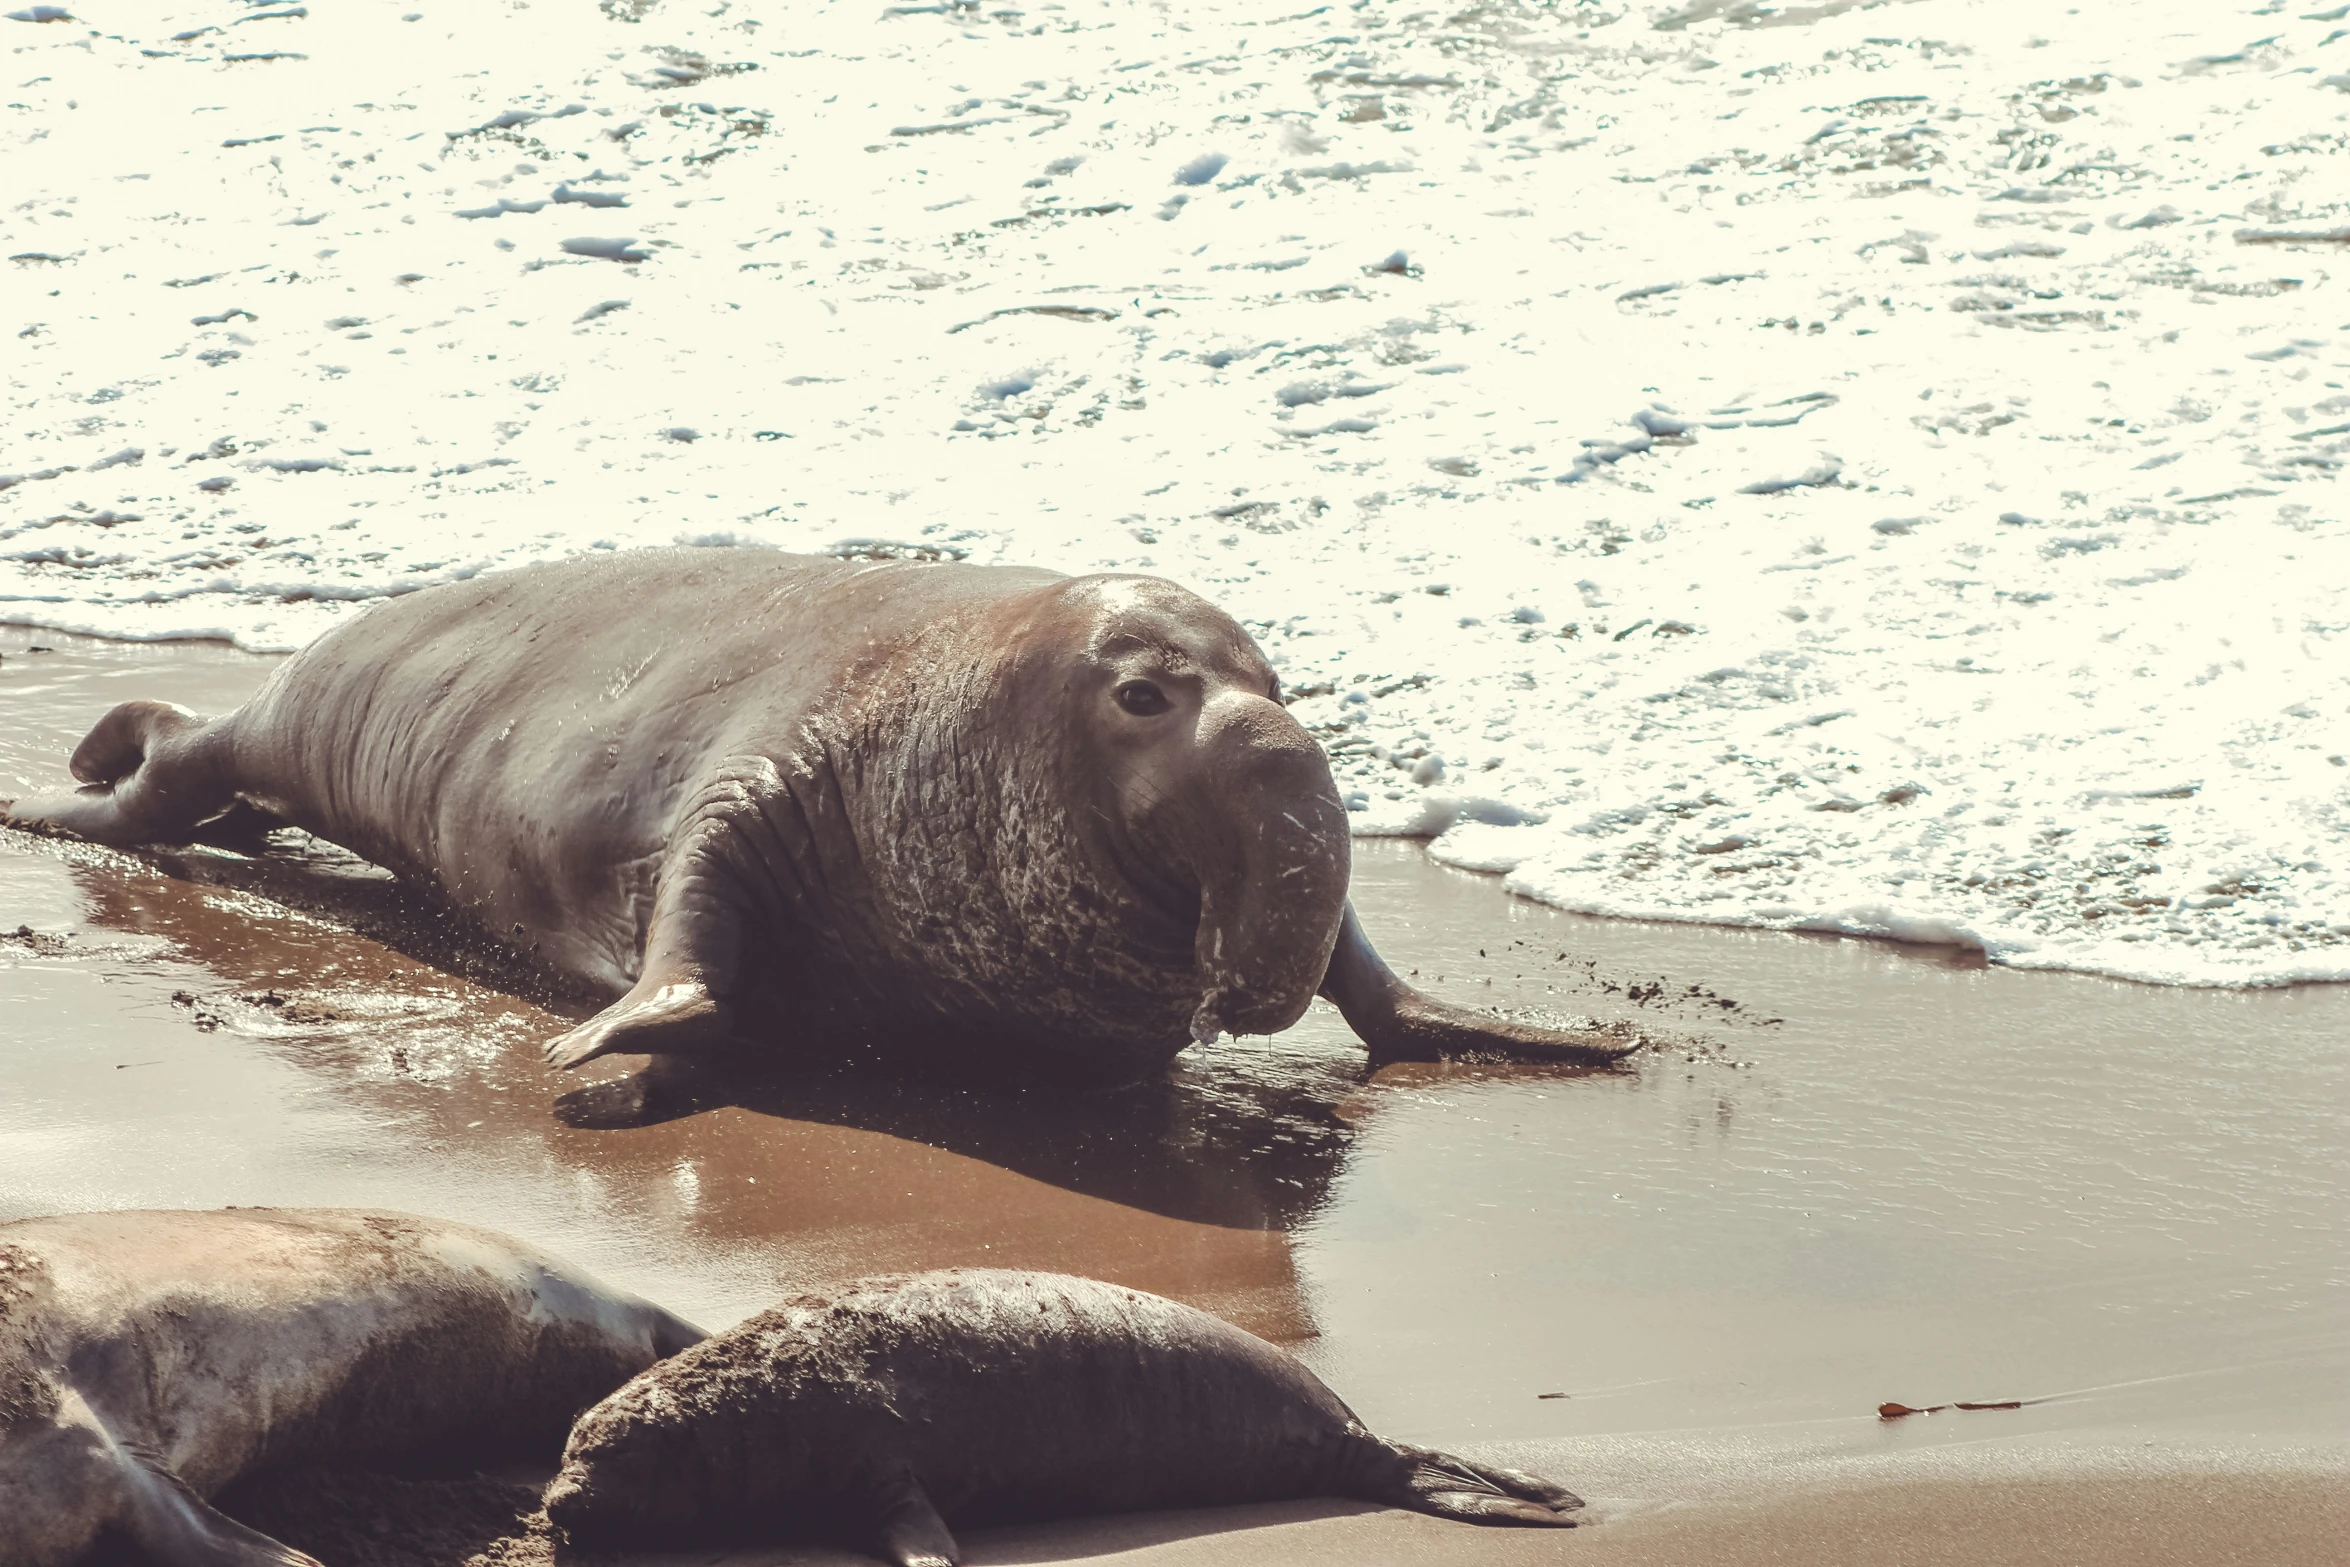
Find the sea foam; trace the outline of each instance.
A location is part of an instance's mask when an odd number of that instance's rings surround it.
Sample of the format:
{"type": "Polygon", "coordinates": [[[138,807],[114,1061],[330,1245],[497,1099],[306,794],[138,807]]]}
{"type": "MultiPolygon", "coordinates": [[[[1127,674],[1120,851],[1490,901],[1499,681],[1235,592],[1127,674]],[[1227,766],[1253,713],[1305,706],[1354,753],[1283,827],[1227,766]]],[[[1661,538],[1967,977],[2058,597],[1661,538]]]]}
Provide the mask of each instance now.
{"type": "Polygon", "coordinates": [[[1332,755],[1361,832],[1432,835],[1437,856],[1574,910],[1970,944],[1998,961],[2200,985],[2350,978],[2350,539],[2337,482],[2349,449],[2341,33],[2318,13],[2192,0],[2019,13],[2003,0],[1844,5],[1154,6],[1106,0],[1033,9],[803,4],[773,18],[661,5],[240,12],[226,5],[0,22],[16,75],[4,138],[8,425],[0,451],[0,617],[121,637],[214,636],[291,649],[375,598],[584,549],[685,541],[1162,572],[1242,616],[1332,755]]]}

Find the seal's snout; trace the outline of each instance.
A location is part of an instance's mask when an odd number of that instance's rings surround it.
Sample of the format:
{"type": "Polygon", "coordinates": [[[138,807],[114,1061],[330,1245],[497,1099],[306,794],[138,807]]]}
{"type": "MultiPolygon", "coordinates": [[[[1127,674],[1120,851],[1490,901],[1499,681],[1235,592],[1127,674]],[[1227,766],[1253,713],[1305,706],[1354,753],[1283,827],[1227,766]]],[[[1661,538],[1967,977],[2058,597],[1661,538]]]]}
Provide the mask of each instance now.
{"type": "Polygon", "coordinates": [[[545,1490],[542,1500],[550,1522],[557,1528],[568,1532],[589,1517],[588,1495],[583,1472],[576,1466],[570,1466],[561,1471],[545,1490]]]}
{"type": "Polygon", "coordinates": [[[1234,690],[1205,705],[1199,728],[1207,787],[1219,808],[1205,815],[1219,825],[1221,842],[1201,846],[1201,916],[1194,950],[1204,989],[1192,1026],[1194,1039],[1211,1040],[1217,1032],[1268,1034],[1287,1028],[1303,1014],[1323,980],[1343,915],[1351,863],[1346,814],[1323,752],[1286,710],[1260,696],[1234,690]]]}
{"type": "Polygon", "coordinates": [[[1244,837],[1288,830],[1303,842],[1319,842],[1334,825],[1341,845],[1345,844],[1344,815],[1325,753],[1281,705],[1248,691],[1226,691],[1203,705],[1196,734],[1211,786],[1233,804],[1245,804],[1272,816],[1254,815],[1235,823],[1244,837]],[[1338,808],[1334,822],[1327,808],[1338,808]]]}
{"type": "Polygon", "coordinates": [[[574,1544],[587,1543],[618,1531],[625,1535],[628,1522],[627,1510],[614,1508],[615,1497],[651,1495],[657,1488],[647,1465],[631,1465],[625,1457],[611,1454],[573,1455],[549,1484],[541,1497],[549,1522],[574,1544]]]}
{"type": "Polygon", "coordinates": [[[703,1487],[711,1460],[674,1421],[637,1419],[648,1383],[642,1377],[581,1416],[568,1443],[562,1467],[541,1495],[548,1522],[574,1548],[640,1547],[682,1543],[702,1517],[703,1487]]]}

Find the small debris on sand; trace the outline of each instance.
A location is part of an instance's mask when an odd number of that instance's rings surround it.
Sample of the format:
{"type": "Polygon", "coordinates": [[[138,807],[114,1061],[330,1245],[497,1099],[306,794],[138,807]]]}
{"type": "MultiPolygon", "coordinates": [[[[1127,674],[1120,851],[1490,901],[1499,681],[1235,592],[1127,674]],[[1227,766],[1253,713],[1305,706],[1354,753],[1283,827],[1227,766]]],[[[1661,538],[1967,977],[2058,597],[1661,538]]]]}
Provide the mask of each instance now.
{"type": "Polygon", "coordinates": [[[1914,1407],[1895,1402],[1879,1404],[1877,1412],[1880,1419],[1889,1421],[1912,1415],[1937,1413],[1949,1409],[1969,1411],[2018,1409],[2028,1401],[2018,1400],[1971,1402],[1962,1401],[1951,1404],[1922,1407],[1914,1407]]]}
{"type": "Polygon", "coordinates": [[[45,956],[59,956],[70,950],[71,933],[39,931],[27,925],[20,925],[12,931],[0,932],[0,944],[19,946],[45,956]]]}

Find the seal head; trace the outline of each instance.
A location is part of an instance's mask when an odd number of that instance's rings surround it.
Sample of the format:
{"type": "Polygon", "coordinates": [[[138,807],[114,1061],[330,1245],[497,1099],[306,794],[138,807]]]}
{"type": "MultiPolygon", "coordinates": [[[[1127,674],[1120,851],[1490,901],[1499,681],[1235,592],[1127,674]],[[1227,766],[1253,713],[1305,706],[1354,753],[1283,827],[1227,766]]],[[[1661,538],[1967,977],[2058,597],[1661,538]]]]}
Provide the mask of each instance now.
{"type": "Polygon", "coordinates": [[[1038,639],[1040,645],[1079,643],[1068,670],[1064,733],[1074,736],[1079,787],[1090,799],[1075,823],[1090,852],[1115,865],[1148,908],[1185,933],[1197,991],[1185,1034],[1205,1044],[1225,1033],[1271,1034],[1291,1026],[1308,1007],[1328,967],[1344,911],[1351,862],[1346,814],[1321,749],[1281,704],[1278,679],[1252,640],[1228,616],[1171,583],[1140,577],[1076,579],[1054,594],[1048,612],[1075,622],[1061,635],[1038,639]]]}

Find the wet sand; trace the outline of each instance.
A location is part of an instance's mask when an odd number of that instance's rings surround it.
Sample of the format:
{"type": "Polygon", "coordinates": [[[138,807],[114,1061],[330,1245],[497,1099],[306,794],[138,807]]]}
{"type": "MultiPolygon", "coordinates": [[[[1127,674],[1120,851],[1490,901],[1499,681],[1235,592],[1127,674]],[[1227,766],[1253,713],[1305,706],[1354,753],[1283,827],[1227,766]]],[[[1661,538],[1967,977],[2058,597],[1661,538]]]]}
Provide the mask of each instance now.
{"type": "MultiPolygon", "coordinates": [[[[2350,1543],[2350,1315],[2344,1311],[2350,987],[2203,993],[1986,968],[1940,949],[1577,918],[1505,897],[1491,879],[1441,869],[1408,845],[1359,844],[1355,896],[1381,949],[1440,995],[1635,1022],[1656,1044],[1624,1072],[1396,1066],[1371,1074],[1336,1014],[1320,1008],[1290,1034],[1190,1053],[1164,1081],[1113,1094],[1016,1093],[781,1076],[720,1107],[644,1129],[581,1130],[549,1110],[576,1081],[541,1069],[533,1046],[582,1005],[490,954],[368,867],[312,845],[132,856],[0,833],[0,1218],[114,1206],[382,1204],[488,1224],[547,1245],[716,1328],[799,1288],[886,1269],[978,1263],[1081,1271],[1186,1299],[1290,1345],[1383,1432],[1541,1469],[1590,1496],[1601,1527],[1553,1534],[1476,1530],[1334,1503],[1081,1522],[974,1535],[975,1559],[1622,1561],[2330,1561],[2350,1543]],[[2026,1407],[1879,1420],[1876,1405],[2011,1400],[2026,1407]]],[[[260,681],[270,662],[217,647],[113,645],[0,627],[0,795],[61,781],[63,756],[107,703],[137,694],[219,711],[260,681]]],[[[764,1552],[746,1562],[849,1558],[764,1552]]]]}

